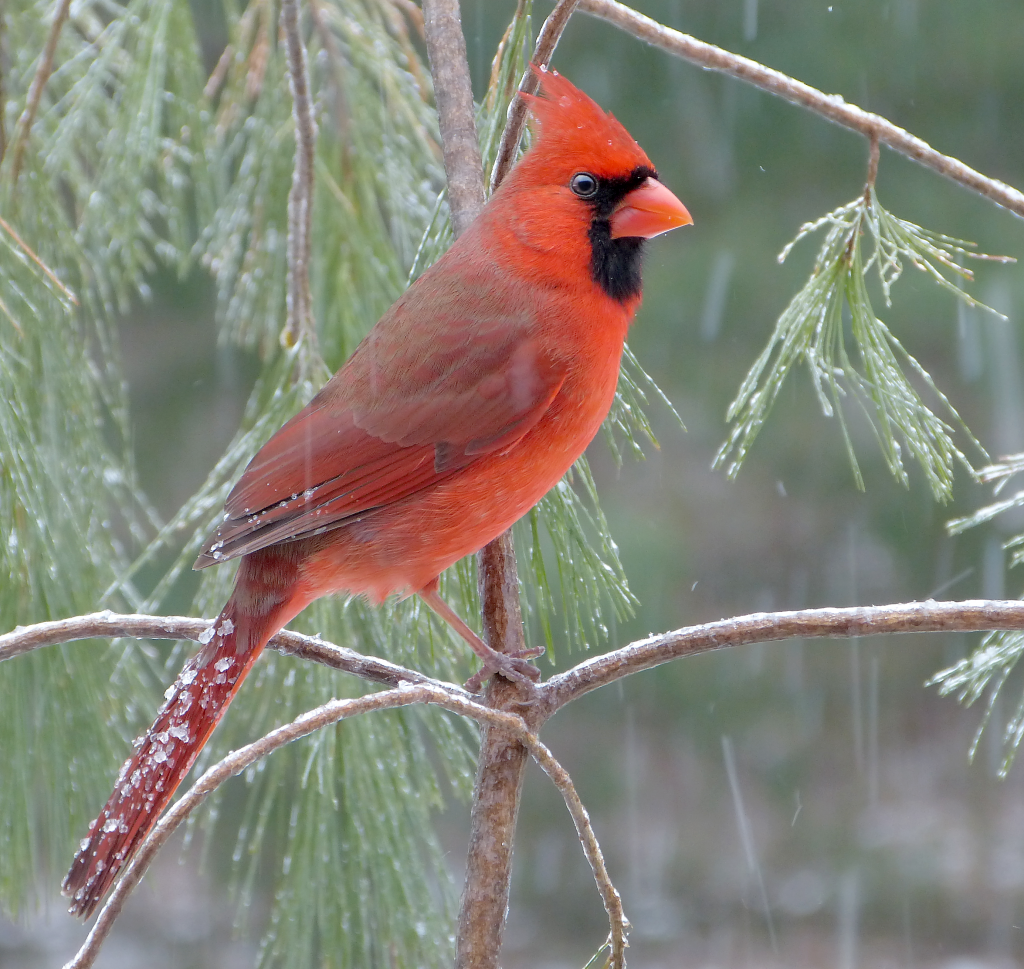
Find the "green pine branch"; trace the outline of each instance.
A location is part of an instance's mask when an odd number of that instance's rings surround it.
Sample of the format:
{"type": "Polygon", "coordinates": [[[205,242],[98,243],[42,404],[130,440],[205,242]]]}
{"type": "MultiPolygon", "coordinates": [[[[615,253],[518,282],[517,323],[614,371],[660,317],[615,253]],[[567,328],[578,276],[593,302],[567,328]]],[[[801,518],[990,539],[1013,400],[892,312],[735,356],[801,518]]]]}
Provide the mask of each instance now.
{"type": "Polygon", "coordinates": [[[961,265],[963,258],[1004,259],[975,254],[972,244],[932,232],[895,216],[880,205],[872,185],[861,196],[812,223],[805,224],[779,257],[782,262],[797,242],[821,229],[825,232],[811,276],[780,316],[768,344],[750,369],[726,415],[733,427],[715,458],[715,467],[724,467],[731,478],[736,475],[767,418],[789,373],[799,364],[806,364],[822,414],[837,417],[856,484],[864,487],[845,411],[854,401],[868,422],[891,473],[904,486],[908,485],[907,458],[920,466],[935,498],[944,501],[951,496],[954,470],[958,464],[972,473],[972,466],[953,438],[957,430],[984,459],[987,455],[935,382],[874,311],[866,280],[873,269],[887,306],[891,305],[890,292],[907,262],[970,305],[981,305],[956,284],[955,278],[970,279],[972,274],[961,265]],[[915,382],[935,401],[927,405],[915,382]]]}

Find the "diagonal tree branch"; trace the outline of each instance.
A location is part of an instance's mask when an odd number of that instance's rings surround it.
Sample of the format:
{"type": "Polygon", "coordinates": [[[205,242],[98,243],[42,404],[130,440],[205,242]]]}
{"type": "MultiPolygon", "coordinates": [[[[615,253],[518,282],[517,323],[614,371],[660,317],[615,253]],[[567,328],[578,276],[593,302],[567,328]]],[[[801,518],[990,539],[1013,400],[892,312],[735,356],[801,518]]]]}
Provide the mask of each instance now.
{"type": "MultiPolygon", "coordinates": [[[[512,167],[525,125],[527,112],[526,102],[520,95],[536,93],[538,83],[533,71],[527,70],[508,109],[508,119],[497,150],[491,177],[491,192],[495,190],[512,167]]],[[[547,67],[559,40],[580,0],[558,0],[555,8],[542,25],[531,62],[538,67],[547,67]]]]}
{"type": "Polygon", "coordinates": [[[924,141],[880,116],[848,103],[839,95],[829,95],[755,61],[730,52],[663,25],[615,0],[580,0],[579,9],[612,24],[642,40],[703,67],[725,73],[814,112],[834,122],[880,142],[944,176],[988,198],[1019,216],[1024,217],[1024,193],[1000,181],[981,174],[957,159],[938,152],[924,141]]]}
{"type": "Polygon", "coordinates": [[[620,895],[613,885],[607,871],[602,853],[587,812],[575,789],[570,776],[542,743],[530,734],[521,740],[528,745],[531,754],[562,795],[572,817],[585,854],[594,874],[610,924],[609,942],[611,949],[610,966],[614,969],[622,969],[625,965],[625,951],[630,924],[624,914],[620,895]]]}
{"type": "Polygon", "coordinates": [[[18,246],[40,269],[44,274],[66,299],[76,306],[80,305],[78,300],[74,293],[65,286],[51,269],[41,259],[6,220],[0,217],[0,228],[7,232],[18,246]]]}
{"type": "MultiPolygon", "coordinates": [[[[64,969],[87,969],[93,965],[101,947],[130,894],[139,883],[156,854],[183,821],[218,787],[230,778],[280,747],[337,721],[364,713],[396,708],[422,702],[450,703],[460,713],[479,705],[449,695],[446,689],[429,686],[409,686],[353,699],[333,700],[272,731],[260,739],[233,752],[206,771],[164,816],[142,844],[129,868],[120,879],[101,911],[85,942],[76,956],[64,969]]],[[[475,713],[494,714],[484,707],[475,713]]]]}

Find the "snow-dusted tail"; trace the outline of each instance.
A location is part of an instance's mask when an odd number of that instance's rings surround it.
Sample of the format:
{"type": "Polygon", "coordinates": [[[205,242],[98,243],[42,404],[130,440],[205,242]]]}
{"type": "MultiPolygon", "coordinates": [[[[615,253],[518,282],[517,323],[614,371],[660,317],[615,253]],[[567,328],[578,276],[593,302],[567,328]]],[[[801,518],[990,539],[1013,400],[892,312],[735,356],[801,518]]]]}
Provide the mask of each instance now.
{"type": "Polygon", "coordinates": [[[201,650],[188,662],[171,687],[153,725],[135,743],[136,753],[123,765],[110,798],[84,840],[62,885],[63,894],[71,898],[70,912],[87,919],[161,815],[268,640],[307,603],[296,601],[296,567],[292,558],[280,547],[256,552],[242,560],[233,594],[212,627],[201,650]]]}

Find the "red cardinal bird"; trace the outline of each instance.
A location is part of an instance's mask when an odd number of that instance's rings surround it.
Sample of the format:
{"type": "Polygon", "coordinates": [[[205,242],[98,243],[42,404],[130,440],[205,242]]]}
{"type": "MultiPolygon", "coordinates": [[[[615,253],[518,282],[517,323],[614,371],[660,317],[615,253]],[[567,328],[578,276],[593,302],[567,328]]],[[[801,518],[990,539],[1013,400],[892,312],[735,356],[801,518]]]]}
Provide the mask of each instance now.
{"type": "Polygon", "coordinates": [[[539,138],[464,234],[390,309],[326,386],[257,453],[226,501],[226,516],[198,557],[196,568],[242,556],[233,593],[210,631],[210,638],[177,678],[155,722],[142,737],[63,883],[73,913],[88,917],[162,812],[269,638],[314,600],[343,590],[379,602],[392,593],[417,594],[461,633],[490,669],[519,679],[540,674],[524,657],[505,657],[489,649],[437,595],[440,572],[504,532],[556,484],[595,436],[613,401],[626,331],[640,302],[643,240],[692,221],[685,207],[661,183],[648,157],[615,119],[555,72],[538,71],[542,93],[527,100],[540,125],[539,138]]]}

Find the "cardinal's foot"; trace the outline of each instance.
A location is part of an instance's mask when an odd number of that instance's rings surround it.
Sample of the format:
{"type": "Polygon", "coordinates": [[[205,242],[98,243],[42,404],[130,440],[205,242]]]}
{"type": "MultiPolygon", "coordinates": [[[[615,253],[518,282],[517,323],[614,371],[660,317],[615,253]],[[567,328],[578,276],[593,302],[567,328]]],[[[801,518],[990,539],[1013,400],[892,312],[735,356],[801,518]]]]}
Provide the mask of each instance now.
{"type": "Polygon", "coordinates": [[[494,673],[498,673],[510,680],[530,687],[540,679],[541,671],[528,660],[542,654],[546,651],[542,648],[521,650],[514,654],[493,653],[493,657],[489,657],[483,668],[466,681],[465,688],[473,693],[479,693],[485,681],[494,673]]]}

